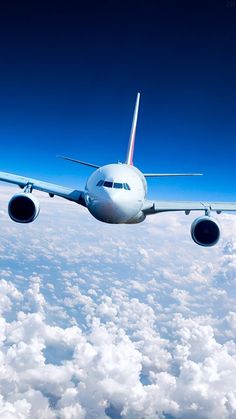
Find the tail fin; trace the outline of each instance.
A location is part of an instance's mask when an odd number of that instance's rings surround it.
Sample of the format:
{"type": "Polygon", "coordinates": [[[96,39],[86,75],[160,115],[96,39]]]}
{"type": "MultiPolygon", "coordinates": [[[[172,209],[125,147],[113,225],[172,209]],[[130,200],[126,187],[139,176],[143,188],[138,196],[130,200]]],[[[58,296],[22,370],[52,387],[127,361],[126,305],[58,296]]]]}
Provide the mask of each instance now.
{"type": "Polygon", "coordinates": [[[140,97],[140,93],[138,93],[137,96],[134,112],[131,130],[130,135],[128,148],[127,152],[126,161],[125,163],[129,165],[133,165],[133,156],[134,150],[135,138],[137,122],[139,105],[140,97]]]}

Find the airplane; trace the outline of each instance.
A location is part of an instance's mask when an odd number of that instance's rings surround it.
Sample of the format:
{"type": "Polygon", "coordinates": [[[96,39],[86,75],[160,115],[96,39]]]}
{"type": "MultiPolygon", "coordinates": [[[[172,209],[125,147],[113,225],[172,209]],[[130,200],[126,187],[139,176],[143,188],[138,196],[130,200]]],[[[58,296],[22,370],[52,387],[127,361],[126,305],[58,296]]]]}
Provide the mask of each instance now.
{"type": "Polygon", "coordinates": [[[183,211],[187,215],[192,211],[203,211],[205,214],[195,219],[191,226],[191,237],[196,244],[206,247],[214,246],[219,240],[221,232],[219,222],[211,216],[212,210],[219,214],[223,211],[236,211],[236,202],[208,202],[186,201],[156,201],[147,199],[147,182],[145,178],[171,176],[199,176],[201,173],[142,173],[133,163],[134,148],[140,98],[140,94],[138,92],[134,111],[126,159],[124,163],[109,164],[102,166],[63,156],[58,157],[96,169],[88,178],[84,190],[73,189],[10,173],[0,172],[0,180],[6,182],[17,185],[24,191],[14,195],[10,200],[8,206],[8,214],[13,221],[20,223],[30,223],[38,217],[40,210],[40,205],[38,200],[32,193],[34,189],[45,192],[51,197],[58,196],[74,202],[83,206],[99,221],[115,224],[136,224],[144,221],[146,217],[152,214],[175,211],[183,211]]]}

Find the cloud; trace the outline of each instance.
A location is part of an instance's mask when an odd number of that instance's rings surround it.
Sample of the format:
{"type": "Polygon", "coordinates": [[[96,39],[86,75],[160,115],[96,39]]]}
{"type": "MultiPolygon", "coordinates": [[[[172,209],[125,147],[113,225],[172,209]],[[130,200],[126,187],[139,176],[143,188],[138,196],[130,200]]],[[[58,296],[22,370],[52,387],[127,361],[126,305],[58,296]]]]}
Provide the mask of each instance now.
{"type": "Polygon", "coordinates": [[[236,324],[235,302],[236,288],[235,230],[236,217],[223,213],[220,218],[224,235],[218,245],[210,249],[201,248],[191,241],[189,230],[194,215],[162,214],[148,218],[143,224],[131,226],[112,226],[96,222],[83,208],[59,199],[42,198],[42,210],[38,219],[30,225],[18,225],[8,219],[6,197],[12,193],[9,188],[0,198],[2,206],[0,269],[0,418],[104,418],[108,417],[143,418],[204,418],[234,418],[236,414],[236,392],[235,388],[236,358],[235,336],[236,324]]]}

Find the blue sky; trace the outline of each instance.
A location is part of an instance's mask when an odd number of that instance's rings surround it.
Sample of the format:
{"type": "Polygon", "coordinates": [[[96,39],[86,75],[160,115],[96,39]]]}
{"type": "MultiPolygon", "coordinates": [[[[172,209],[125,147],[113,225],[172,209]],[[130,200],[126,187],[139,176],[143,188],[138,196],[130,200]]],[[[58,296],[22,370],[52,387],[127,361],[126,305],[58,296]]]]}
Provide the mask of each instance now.
{"type": "Polygon", "coordinates": [[[87,2],[83,5],[62,1],[39,6],[26,3],[19,5],[13,3],[3,6],[0,19],[1,52],[0,79],[1,87],[0,106],[1,169],[73,186],[82,187],[91,170],[55,159],[57,154],[63,154],[100,164],[124,160],[127,146],[136,93],[141,91],[141,100],[135,154],[135,164],[143,171],[201,171],[206,175],[200,179],[168,179],[149,181],[151,197],[159,198],[236,200],[235,184],[236,90],[236,9],[234,1],[223,0],[216,3],[212,1],[194,2],[171,0],[167,1],[131,2],[87,2]]]}

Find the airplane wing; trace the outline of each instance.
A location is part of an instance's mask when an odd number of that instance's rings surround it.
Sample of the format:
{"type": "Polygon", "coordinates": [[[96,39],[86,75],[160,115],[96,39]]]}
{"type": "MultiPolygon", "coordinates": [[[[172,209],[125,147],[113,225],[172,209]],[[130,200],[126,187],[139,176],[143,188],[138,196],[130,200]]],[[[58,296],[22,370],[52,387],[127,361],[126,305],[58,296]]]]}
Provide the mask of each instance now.
{"type": "Polygon", "coordinates": [[[0,172],[0,180],[5,182],[18,185],[22,189],[28,186],[33,189],[48,193],[52,197],[55,195],[77,203],[83,206],[87,206],[84,199],[84,195],[83,191],[73,189],[45,182],[30,178],[26,177],[19,176],[14,174],[4,172],[0,172]]]}
{"type": "Polygon", "coordinates": [[[146,200],[142,209],[142,210],[145,215],[149,215],[163,212],[178,211],[182,211],[188,214],[192,211],[197,211],[201,210],[206,211],[215,211],[219,214],[223,211],[236,211],[236,202],[212,202],[190,201],[156,201],[146,200]]]}

